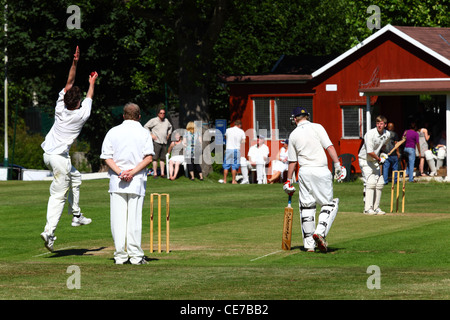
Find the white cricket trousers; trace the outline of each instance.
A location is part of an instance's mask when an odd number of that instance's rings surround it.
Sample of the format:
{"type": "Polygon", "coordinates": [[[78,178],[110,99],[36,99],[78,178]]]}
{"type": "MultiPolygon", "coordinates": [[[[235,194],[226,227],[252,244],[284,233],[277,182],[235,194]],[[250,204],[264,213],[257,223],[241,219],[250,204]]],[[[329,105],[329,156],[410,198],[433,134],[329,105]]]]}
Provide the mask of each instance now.
{"type": "Polygon", "coordinates": [[[144,256],[144,252],[141,247],[142,227],[142,212],[144,200],[144,196],[140,196],[135,194],[119,193],[110,193],[111,230],[115,246],[114,258],[116,263],[121,264],[125,262],[129,259],[131,263],[135,264],[142,260],[144,256]]]}
{"type": "Polygon", "coordinates": [[[44,153],[43,157],[45,165],[53,172],[53,180],[50,186],[50,195],[47,208],[47,220],[45,228],[45,232],[51,235],[53,235],[64,209],[67,193],[68,195],[67,199],[69,203],[68,213],[74,215],[79,215],[81,211],[79,206],[81,178],[81,174],[76,168],[72,166],[70,156],[63,154],[56,155],[44,153]]]}

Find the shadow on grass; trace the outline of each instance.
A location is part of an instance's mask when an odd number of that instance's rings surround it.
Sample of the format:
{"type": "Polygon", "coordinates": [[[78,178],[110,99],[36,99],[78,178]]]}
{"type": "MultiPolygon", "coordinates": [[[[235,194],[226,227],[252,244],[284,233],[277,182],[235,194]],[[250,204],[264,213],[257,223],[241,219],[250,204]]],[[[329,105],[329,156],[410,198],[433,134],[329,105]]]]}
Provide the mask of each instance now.
{"type": "MultiPolygon", "coordinates": [[[[71,249],[65,249],[54,251],[52,256],[48,257],[51,258],[57,258],[71,256],[96,255],[95,254],[95,252],[99,252],[107,248],[108,247],[98,247],[100,248],[92,249],[75,249],[77,248],[71,249]]],[[[145,255],[145,260],[149,262],[154,260],[158,260],[160,259],[154,258],[150,258],[146,256],[145,255]]],[[[110,260],[114,261],[113,257],[110,260]]]]}
{"type": "Polygon", "coordinates": [[[96,249],[68,249],[58,250],[54,251],[52,256],[50,256],[50,258],[54,258],[70,256],[75,256],[90,255],[94,255],[94,252],[98,252],[106,248],[107,247],[100,247],[96,249]]]}
{"type": "MultiPolygon", "coordinates": [[[[331,247],[327,247],[327,252],[324,253],[333,253],[337,251],[343,249],[341,248],[331,247]]],[[[299,250],[303,252],[307,252],[307,250],[302,246],[294,246],[296,247],[292,247],[291,250],[295,250],[295,249],[299,250]]],[[[316,253],[322,253],[316,247],[315,252],[316,253]]]]}

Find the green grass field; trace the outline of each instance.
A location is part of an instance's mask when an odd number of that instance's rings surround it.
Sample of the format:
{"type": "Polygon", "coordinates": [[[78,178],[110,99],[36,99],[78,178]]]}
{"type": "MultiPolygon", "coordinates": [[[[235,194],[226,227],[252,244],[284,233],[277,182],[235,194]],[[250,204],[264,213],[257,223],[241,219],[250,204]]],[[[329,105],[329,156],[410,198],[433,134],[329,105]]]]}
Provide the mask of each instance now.
{"type": "MultiPolygon", "coordinates": [[[[148,265],[114,265],[113,260],[113,244],[109,222],[109,209],[108,180],[84,181],[81,188],[81,206],[84,214],[94,220],[89,226],[70,227],[71,220],[65,211],[56,230],[55,252],[51,253],[46,250],[40,237],[44,227],[50,182],[26,182],[16,181],[0,182],[0,212],[2,217],[0,263],[0,299],[5,300],[126,300],[391,300],[446,300],[450,298],[449,248],[450,244],[450,185],[443,183],[422,183],[408,184],[406,191],[406,213],[368,216],[362,214],[362,183],[358,181],[349,183],[335,184],[335,197],[340,197],[340,210],[328,237],[330,251],[326,254],[300,251],[301,239],[298,214],[298,192],[293,203],[295,215],[292,251],[281,251],[283,213],[287,200],[281,185],[224,185],[217,183],[219,176],[213,175],[204,181],[190,181],[183,177],[174,182],[163,179],[149,179],[144,210],[143,233],[143,247],[150,261],[148,265]],[[171,253],[149,253],[149,196],[151,192],[169,193],[171,197],[171,253]],[[78,266],[81,289],[69,289],[67,284],[73,274],[67,272],[68,266],[78,266]],[[370,289],[368,285],[372,278],[371,266],[379,267],[379,289],[370,289]]],[[[390,200],[390,187],[385,187],[381,207],[389,212],[390,200]]]]}

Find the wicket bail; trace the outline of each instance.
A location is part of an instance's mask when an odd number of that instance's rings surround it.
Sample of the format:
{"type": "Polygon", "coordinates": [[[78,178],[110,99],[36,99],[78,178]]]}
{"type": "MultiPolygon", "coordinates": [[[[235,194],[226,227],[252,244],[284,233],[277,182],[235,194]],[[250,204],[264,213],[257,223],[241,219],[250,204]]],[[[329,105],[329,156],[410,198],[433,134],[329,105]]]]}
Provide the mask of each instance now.
{"type": "Polygon", "coordinates": [[[404,213],[405,201],[405,192],[406,170],[393,170],[392,173],[392,177],[391,198],[391,206],[390,211],[392,214],[393,210],[394,194],[394,190],[395,176],[397,176],[397,181],[396,186],[397,184],[396,203],[396,212],[398,212],[399,206],[399,193],[400,181],[401,175],[403,179],[402,186],[402,213],[404,213]]]}
{"type": "Polygon", "coordinates": [[[160,253],[162,252],[161,247],[162,242],[161,235],[161,200],[162,196],[166,196],[166,253],[169,253],[169,239],[170,229],[169,225],[170,221],[170,199],[169,194],[165,194],[151,193],[150,210],[150,252],[153,253],[153,233],[154,211],[154,196],[157,196],[158,200],[158,252],[160,253]]]}

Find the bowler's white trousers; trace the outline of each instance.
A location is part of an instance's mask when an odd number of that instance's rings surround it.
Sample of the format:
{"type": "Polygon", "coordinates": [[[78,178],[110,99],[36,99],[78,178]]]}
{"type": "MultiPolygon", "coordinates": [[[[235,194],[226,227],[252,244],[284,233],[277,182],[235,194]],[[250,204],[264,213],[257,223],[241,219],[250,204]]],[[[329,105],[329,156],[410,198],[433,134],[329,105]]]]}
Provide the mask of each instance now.
{"type": "Polygon", "coordinates": [[[53,180],[50,186],[50,195],[47,208],[47,220],[45,228],[45,232],[51,235],[53,235],[64,209],[67,193],[68,195],[67,199],[69,203],[68,214],[79,215],[81,211],[79,205],[80,194],[81,176],[80,172],[76,168],[72,166],[70,156],[67,154],[50,154],[44,153],[43,158],[46,165],[53,173],[53,180]]]}
{"type": "Polygon", "coordinates": [[[111,226],[111,231],[115,246],[114,258],[116,263],[121,264],[127,261],[129,257],[131,263],[135,264],[142,260],[144,256],[144,252],[141,247],[142,225],[142,211],[144,200],[144,196],[140,196],[135,194],[121,193],[110,193],[110,204],[111,226]]]}

